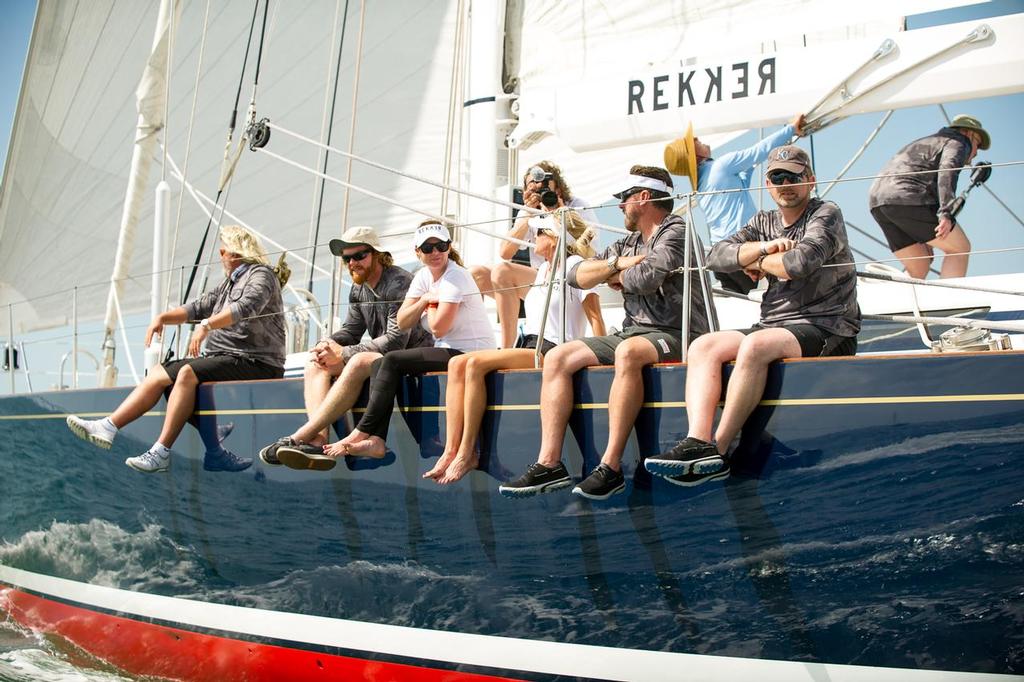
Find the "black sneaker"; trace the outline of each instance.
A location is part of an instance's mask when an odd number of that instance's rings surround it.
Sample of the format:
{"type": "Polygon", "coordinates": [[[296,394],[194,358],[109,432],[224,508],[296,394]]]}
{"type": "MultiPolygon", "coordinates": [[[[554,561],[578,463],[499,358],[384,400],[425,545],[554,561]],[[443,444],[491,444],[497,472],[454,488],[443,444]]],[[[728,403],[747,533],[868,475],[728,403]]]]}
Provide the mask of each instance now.
{"type": "Polygon", "coordinates": [[[555,466],[550,468],[537,462],[531,465],[523,475],[516,480],[502,484],[498,489],[501,494],[508,497],[527,497],[539,493],[549,492],[570,486],[573,482],[563,464],[559,461],[555,466]]]}
{"type": "MultiPolygon", "coordinates": [[[[709,459],[715,459],[719,463],[723,461],[715,445],[693,437],[687,437],[668,451],[646,459],[644,465],[649,473],[665,476],[674,476],[692,473],[694,464],[709,459]]],[[[702,467],[703,473],[707,473],[707,467],[702,467]]]]}
{"type": "MultiPolygon", "coordinates": [[[[722,467],[712,472],[700,473],[693,472],[677,476],[667,476],[663,477],[667,482],[683,487],[692,487],[700,485],[706,482],[727,478],[730,474],[730,465],[727,459],[722,459],[722,467]]],[[[706,463],[702,468],[702,470],[711,468],[710,463],[706,463]]]]}
{"type": "Polygon", "coordinates": [[[218,472],[237,472],[242,471],[250,467],[254,461],[250,458],[246,458],[240,457],[229,451],[223,448],[218,452],[207,452],[204,457],[203,469],[207,471],[218,472]]]}
{"type": "Polygon", "coordinates": [[[336,467],[337,459],[324,454],[322,446],[316,446],[306,443],[300,443],[291,445],[283,445],[278,448],[276,455],[281,464],[293,469],[306,470],[327,471],[336,467]]]}
{"type": "Polygon", "coordinates": [[[625,487],[625,480],[623,475],[602,462],[590,475],[573,488],[572,493],[593,500],[603,500],[623,491],[625,487]]]}
{"type": "Polygon", "coordinates": [[[260,460],[269,465],[276,466],[281,466],[281,461],[277,458],[277,453],[280,448],[284,446],[291,446],[297,443],[289,436],[285,436],[280,438],[273,443],[263,448],[259,451],[259,456],[260,460]]]}

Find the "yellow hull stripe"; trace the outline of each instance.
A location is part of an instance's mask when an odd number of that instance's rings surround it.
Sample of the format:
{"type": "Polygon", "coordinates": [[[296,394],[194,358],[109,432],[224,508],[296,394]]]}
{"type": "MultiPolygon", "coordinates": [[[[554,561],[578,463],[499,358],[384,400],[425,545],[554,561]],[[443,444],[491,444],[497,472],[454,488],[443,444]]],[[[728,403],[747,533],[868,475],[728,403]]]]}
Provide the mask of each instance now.
{"type": "MultiPolygon", "coordinates": [[[[762,400],[760,406],[816,406],[957,403],[1024,401],[1024,393],[1011,394],[977,394],[930,396],[885,396],[830,398],[784,399],[762,400]]],[[[256,409],[201,410],[196,413],[201,416],[306,415],[304,408],[266,408],[256,409]]],[[[0,415],[1,421],[64,419],[69,415],[65,413],[0,415]]],[[[539,411],[540,404],[512,404],[508,405],[489,405],[486,410],[495,412],[514,411],[539,411]]],[[[685,408],[685,401],[644,402],[642,407],[650,409],[685,408]]],[[[421,406],[417,407],[400,407],[399,411],[405,413],[436,413],[445,411],[445,406],[421,406]]],[[[607,409],[607,403],[574,403],[574,410],[598,410],[607,409]]],[[[90,412],[77,414],[84,418],[102,418],[109,413],[90,412]]],[[[152,417],[163,417],[166,413],[162,411],[152,411],[143,416],[152,417]]],[[[353,412],[364,412],[366,408],[355,408],[353,412]]]]}

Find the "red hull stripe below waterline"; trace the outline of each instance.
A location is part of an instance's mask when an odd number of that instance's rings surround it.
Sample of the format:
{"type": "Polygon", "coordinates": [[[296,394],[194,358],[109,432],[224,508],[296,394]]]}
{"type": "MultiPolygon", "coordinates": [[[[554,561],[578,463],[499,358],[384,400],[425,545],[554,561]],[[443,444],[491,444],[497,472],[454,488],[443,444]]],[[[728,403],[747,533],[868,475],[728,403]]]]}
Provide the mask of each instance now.
{"type": "Polygon", "coordinates": [[[203,682],[230,682],[236,680],[278,682],[282,680],[345,680],[349,679],[424,682],[478,682],[515,679],[342,656],[199,633],[108,614],[48,599],[15,589],[4,589],[0,601],[16,621],[32,629],[58,635],[129,673],[203,682]]]}

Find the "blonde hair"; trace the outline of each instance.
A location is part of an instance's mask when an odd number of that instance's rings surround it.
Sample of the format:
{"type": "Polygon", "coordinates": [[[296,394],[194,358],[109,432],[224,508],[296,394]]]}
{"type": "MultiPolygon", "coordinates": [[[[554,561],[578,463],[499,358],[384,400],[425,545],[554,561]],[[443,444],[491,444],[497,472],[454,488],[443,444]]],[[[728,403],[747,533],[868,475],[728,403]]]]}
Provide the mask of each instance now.
{"type": "MultiPolygon", "coordinates": [[[[596,231],[584,221],[575,210],[566,211],[567,221],[567,230],[576,242],[572,246],[566,245],[567,253],[578,255],[586,259],[593,258],[595,251],[591,244],[596,235],[596,231]]],[[[557,241],[560,237],[559,231],[552,231],[557,241]]]]}
{"type": "Polygon", "coordinates": [[[231,253],[238,255],[244,263],[269,265],[268,257],[258,238],[249,230],[238,225],[221,226],[220,239],[224,247],[231,253]]]}
{"type": "MultiPolygon", "coordinates": [[[[270,262],[267,254],[257,236],[251,231],[239,225],[227,225],[220,228],[220,240],[227,251],[238,256],[242,262],[246,263],[270,266],[270,262]]],[[[291,270],[285,260],[286,252],[282,252],[277,264],[272,269],[282,287],[286,285],[291,275],[291,270]]]]}

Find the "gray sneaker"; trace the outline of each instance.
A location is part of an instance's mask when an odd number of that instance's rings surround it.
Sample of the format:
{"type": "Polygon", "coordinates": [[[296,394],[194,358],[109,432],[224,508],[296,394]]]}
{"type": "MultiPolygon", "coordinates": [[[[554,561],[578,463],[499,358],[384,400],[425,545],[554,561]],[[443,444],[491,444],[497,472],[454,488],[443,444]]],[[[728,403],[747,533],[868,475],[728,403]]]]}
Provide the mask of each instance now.
{"type": "Polygon", "coordinates": [[[109,430],[102,425],[102,420],[86,420],[74,415],[71,415],[66,418],[66,424],[73,434],[82,439],[98,447],[110,450],[114,436],[109,430]]]}
{"type": "Polygon", "coordinates": [[[167,472],[170,467],[170,455],[161,455],[151,450],[149,450],[135,457],[130,457],[125,460],[125,464],[134,469],[140,472],[147,473],[167,472]]]}
{"type": "Polygon", "coordinates": [[[271,444],[266,446],[258,452],[260,460],[269,465],[278,466],[282,464],[277,455],[279,449],[284,446],[292,446],[297,444],[290,436],[283,436],[271,444]]]}

